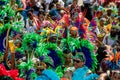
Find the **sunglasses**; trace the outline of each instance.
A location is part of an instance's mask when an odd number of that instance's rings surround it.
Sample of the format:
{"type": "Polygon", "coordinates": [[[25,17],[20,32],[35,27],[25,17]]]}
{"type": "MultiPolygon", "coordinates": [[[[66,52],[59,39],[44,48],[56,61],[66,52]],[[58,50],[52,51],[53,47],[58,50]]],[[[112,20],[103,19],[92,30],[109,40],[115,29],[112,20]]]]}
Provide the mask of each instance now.
{"type": "Polygon", "coordinates": [[[45,69],[36,69],[36,71],[43,71],[45,69]]]}
{"type": "Polygon", "coordinates": [[[77,63],[83,62],[82,61],[74,59],[72,60],[77,63]]]}

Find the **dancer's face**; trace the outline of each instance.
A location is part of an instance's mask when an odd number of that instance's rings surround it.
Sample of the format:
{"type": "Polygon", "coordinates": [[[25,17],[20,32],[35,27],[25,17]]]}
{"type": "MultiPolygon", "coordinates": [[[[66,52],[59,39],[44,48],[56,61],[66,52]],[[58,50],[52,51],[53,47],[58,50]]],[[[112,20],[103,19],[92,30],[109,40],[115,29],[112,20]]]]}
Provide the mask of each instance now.
{"type": "Polygon", "coordinates": [[[74,66],[76,69],[79,68],[83,67],[84,63],[82,60],[78,59],[73,59],[74,66]]]}

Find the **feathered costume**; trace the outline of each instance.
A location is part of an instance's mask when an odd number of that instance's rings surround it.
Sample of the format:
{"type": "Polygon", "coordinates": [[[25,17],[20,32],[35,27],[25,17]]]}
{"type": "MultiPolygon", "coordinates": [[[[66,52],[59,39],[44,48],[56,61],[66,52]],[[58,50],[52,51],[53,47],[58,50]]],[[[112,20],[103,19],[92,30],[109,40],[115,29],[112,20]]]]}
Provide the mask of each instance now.
{"type": "Polygon", "coordinates": [[[45,58],[43,57],[47,56],[51,58],[53,62],[51,65],[51,62],[47,62],[45,63],[49,64],[49,66],[53,67],[51,68],[56,68],[58,66],[63,64],[64,62],[62,61],[64,61],[62,56],[63,54],[63,53],[57,46],[57,44],[52,43],[48,42],[46,43],[39,43],[36,49],[36,52],[37,54],[40,58],[40,60],[44,61],[45,58]]]}
{"type": "Polygon", "coordinates": [[[78,68],[73,74],[72,80],[77,80],[75,79],[80,80],[96,80],[99,76],[97,74],[93,74],[87,75],[89,69],[87,69],[89,68],[85,66],[81,68],[78,68]]]}
{"type": "Polygon", "coordinates": [[[9,77],[10,80],[24,80],[23,78],[19,78],[18,76],[19,74],[17,69],[13,70],[6,70],[5,66],[2,64],[0,64],[0,79],[3,80],[5,79],[5,80],[7,79],[4,78],[9,77]],[[10,79],[10,78],[11,78],[12,79],[10,79]]]}
{"type": "Polygon", "coordinates": [[[85,13],[79,13],[77,18],[75,22],[75,26],[78,28],[79,34],[80,37],[86,39],[87,37],[88,27],[90,23],[88,19],[84,17],[85,15],[85,13]]]}
{"type": "Polygon", "coordinates": [[[54,71],[50,70],[44,70],[42,73],[42,75],[37,77],[37,78],[34,79],[36,80],[60,80],[60,79],[54,71]]]}
{"type": "MultiPolygon", "coordinates": [[[[120,52],[117,52],[116,49],[111,50],[111,47],[106,45],[106,48],[103,52],[107,54],[103,54],[101,56],[102,60],[101,58],[101,67],[104,63],[105,64],[107,68],[111,70],[115,70],[120,68],[120,63],[119,65],[120,61],[120,52]],[[102,56],[104,55],[104,57],[102,56]]],[[[98,57],[101,57],[99,55],[101,54],[99,54],[98,57]]]]}
{"type": "MultiPolygon", "coordinates": [[[[117,54],[108,55],[106,59],[105,57],[105,62],[108,68],[110,68],[112,70],[116,70],[120,68],[120,52],[115,53],[117,54]]],[[[102,65],[102,64],[101,63],[101,65],[102,65]]]]}
{"type": "MultiPolygon", "coordinates": [[[[25,22],[20,19],[22,17],[17,15],[16,14],[15,10],[12,9],[9,3],[11,1],[9,0],[3,0],[1,1],[0,2],[4,2],[5,4],[1,6],[0,7],[0,12],[1,10],[0,15],[0,20],[2,21],[1,24],[3,25],[0,25],[0,41],[1,39],[0,44],[0,51],[4,52],[3,51],[5,50],[5,46],[6,46],[5,42],[7,38],[6,39],[7,35],[7,33],[8,31],[8,36],[9,34],[10,38],[14,38],[17,34],[22,33],[22,30],[24,23],[25,22]],[[12,17],[13,20],[11,20],[12,17]],[[17,17],[14,17],[15,16],[17,17]]],[[[12,45],[9,47],[14,47],[12,45]]]]}
{"type": "Polygon", "coordinates": [[[78,38],[74,39],[76,38],[67,37],[67,38],[62,40],[61,49],[62,47],[63,51],[67,51],[65,50],[72,52],[83,52],[86,60],[85,65],[90,69],[94,71],[97,65],[97,61],[96,57],[97,55],[93,52],[94,48],[94,45],[87,40],[81,39],[80,41],[78,38]]]}

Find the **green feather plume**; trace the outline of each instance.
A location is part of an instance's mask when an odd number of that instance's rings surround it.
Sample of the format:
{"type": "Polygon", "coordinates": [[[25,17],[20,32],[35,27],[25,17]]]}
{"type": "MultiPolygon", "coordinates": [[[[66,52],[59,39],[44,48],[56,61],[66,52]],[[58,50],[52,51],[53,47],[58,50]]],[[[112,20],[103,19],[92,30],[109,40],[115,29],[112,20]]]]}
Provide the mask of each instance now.
{"type": "Polygon", "coordinates": [[[61,44],[61,46],[60,47],[64,50],[68,49],[69,50],[72,52],[75,52],[73,51],[77,48],[80,48],[80,43],[79,38],[76,38],[69,37],[62,39],[61,44]]]}
{"type": "Polygon", "coordinates": [[[94,46],[91,42],[87,40],[81,39],[80,41],[80,45],[85,47],[89,49],[91,54],[90,54],[93,61],[92,65],[92,69],[90,70],[95,71],[96,67],[97,69],[97,65],[98,61],[96,57],[98,55],[93,52],[93,51],[95,47],[94,46]]]}
{"type": "Polygon", "coordinates": [[[0,14],[4,20],[5,17],[9,17],[10,18],[15,16],[15,11],[11,8],[10,4],[7,4],[3,6],[0,6],[0,14]]]}
{"type": "Polygon", "coordinates": [[[24,53],[25,50],[26,52],[26,50],[30,52],[32,52],[30,51],[34,49],[34,48],[32,44],[34,44],[35,41],[37,45],[39,43],[41,38],[40,35],[39,35],[35,33],[27,33],[23,35],[22,42],[22,47],[18,48],[17,50],[24,53]]]}
{"type": "MultiPolygon", "coordinates": [[[[25,71],[30,70],[32,67],[33,69],[33,64],[32,60],[27,61],[29,62],[23,62],[18,65],[18,69],[20,70],[20,77],[25,77],[26,76],[25,71]]],[[[35,79],[33,78],[37,77],[37,74],[34,72],[33,71],[30,75],[30,78],[35,79]]]]}
{"type": "Polygon", "coordinates": [[[12,24],[8,23],[0,27],[0,34],[1,34],[7,30],[11,25],[12,24]]]}
{"type": "Polygon", "coordinates": [[[48,56],[49,52],[49,49],[55,50],[56,51],[58,56],[59,56],[61,61],[63,62],[61,63],[64,63],[63,52],[60,48],[58,48],[57,44],[49,42],[45,43],[39,43],[36,49],[36,55],[41,57],[42,56],[48,56]]]}

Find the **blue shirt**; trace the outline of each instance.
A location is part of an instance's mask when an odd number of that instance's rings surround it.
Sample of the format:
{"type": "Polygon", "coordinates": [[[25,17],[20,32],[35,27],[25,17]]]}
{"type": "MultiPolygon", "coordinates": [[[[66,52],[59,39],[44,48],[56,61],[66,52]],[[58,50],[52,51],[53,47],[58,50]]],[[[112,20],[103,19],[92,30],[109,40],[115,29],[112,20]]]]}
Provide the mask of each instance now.
{"type": "Polygon", "coordinates": [[[58,9],[52,8],[54,9],[51,9],[49,13],[51,17],[54,17],[60,19],[61,17],[57,10],[58,9]]]}

